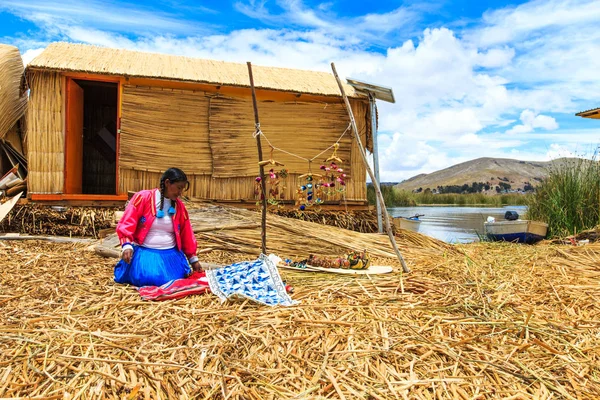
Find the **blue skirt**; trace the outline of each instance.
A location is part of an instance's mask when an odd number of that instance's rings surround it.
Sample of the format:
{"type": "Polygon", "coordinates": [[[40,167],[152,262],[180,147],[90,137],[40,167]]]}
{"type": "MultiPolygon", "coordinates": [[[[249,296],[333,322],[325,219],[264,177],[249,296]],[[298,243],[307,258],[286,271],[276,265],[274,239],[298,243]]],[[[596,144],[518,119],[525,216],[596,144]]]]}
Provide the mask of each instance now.
{"type": "Polygon", "coordinates": [[[120,260],[114,269],[114,279],[116,283],[130,284],[137,287],[148,286],[160,286],[172,280],[184,278],[191,272],[191,268],[184,254],[176,248],[161,250],[152,249],[141,246],[134,246],[133,256],[129,265],[124,260],[120,260]]]}

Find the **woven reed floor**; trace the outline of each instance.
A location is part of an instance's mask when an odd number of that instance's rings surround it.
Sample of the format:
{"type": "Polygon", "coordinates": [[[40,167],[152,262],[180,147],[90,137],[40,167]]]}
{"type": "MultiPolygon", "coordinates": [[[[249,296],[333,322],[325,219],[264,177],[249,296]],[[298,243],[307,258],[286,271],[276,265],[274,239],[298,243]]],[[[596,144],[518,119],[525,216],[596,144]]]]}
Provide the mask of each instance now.
{"type": "MultiPolygon", "coordinates": [[[[395,266],[393,275],[352,277],[281,270],[282,277],[295,288],[294,298],[302,303],[290,308],[269,308],[246,301],[221,302],[210,294],[161,303],[142,302],[135,289],[112,282],[113,259],[100,257],[85,244],[59,244],[35,241],[0,241],[0,392],[0,397],[63,398],[195,398],[204,399],[357,398],[388,399],[504,398],[517,399],[575,398],[588,399],[600,397],[600,328],[599,307],[600,243],[577,247],[544,243],[536,246],[490,243],[451,246],[417,234],[400,233],[396,239],[412,273],[402,275],[385,236],[353,232],[269,215],[269,250],[283,257],[300,257],[308,253],[342,253],[348,248],[360,246],[371,250],[375,264],[395,266]]],[[[230,217],[195,225],[204,262],[226,263],[255,258],[260,240],[254,219],[229,210],[230,217]]]]}

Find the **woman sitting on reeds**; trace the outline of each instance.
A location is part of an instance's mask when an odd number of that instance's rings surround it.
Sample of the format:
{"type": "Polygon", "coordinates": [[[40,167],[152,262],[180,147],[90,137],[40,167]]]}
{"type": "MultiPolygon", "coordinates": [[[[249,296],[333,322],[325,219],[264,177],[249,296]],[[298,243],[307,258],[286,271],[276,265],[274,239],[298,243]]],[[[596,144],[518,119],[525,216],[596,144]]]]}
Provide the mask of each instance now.
{"type": "Polygon", "coordinates": [[[185,278],[192,270],[200,272],[201,268],[196,254],[197,244],[185,206],[179,198],[183,192],[189,188],[189,183],[184,172],[177,168],[170,168],[161,176],[160,189],[144,190],[137,193],[133,196],[117,226],[116,231],[122,245],[122,258],[114,268],[114,278],[116,283],[127,283],[138,287],[147,286],[159,286],[171,280],[185,278]]]}

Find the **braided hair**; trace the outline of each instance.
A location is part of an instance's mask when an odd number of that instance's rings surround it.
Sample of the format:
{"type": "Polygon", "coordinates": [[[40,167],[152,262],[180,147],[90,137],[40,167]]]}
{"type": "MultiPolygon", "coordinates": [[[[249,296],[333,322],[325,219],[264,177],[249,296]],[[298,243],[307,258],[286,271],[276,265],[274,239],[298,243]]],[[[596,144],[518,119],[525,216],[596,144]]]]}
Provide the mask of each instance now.
{"type": "MultiPolygon", "coordinates": [[[[185,173],[181,169],[172,167],[166,170],[163,174],[160,180],[160,191],[161,195],[160,204],[160,210],[163,211],[165,193],[166,189],[165,181],[169,180],[170,183],[183,182],[187,183],[187,188],[189,188],[189,182],[185,173]]],[[[174,209],[176,206],[176,202],[171,203],[174,209]]]]}

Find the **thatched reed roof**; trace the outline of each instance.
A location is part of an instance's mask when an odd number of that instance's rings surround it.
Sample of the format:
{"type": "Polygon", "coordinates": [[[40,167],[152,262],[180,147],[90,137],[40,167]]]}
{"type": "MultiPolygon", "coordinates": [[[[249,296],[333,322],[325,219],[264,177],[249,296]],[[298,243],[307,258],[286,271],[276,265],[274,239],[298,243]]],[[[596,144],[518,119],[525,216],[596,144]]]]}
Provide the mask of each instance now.
{"type": "MultiPolygon", "coordinates": [[[[135,77],[144,78],[161,79],[241,87],[250,87],[247,67],[245,64],[135,51],[61,42],[52,44],[29,64],[28,68],[135,77]]],[[[256,88],[262,89],[328,96],[339,96],[340,92],[336,80],[331,73],[281,68],[253,66],[253,72],[256,88]]],[[[348,96],[361,97],[352,86],[345,84],[345,90],[348,96]]]]}
{"type": "Polygon", "coordinates": [[[591,109],[577,113],[576,116],[584,117],[585,118],[600,119],[600,108],[593,108],[595,109],[591,109]]]}

